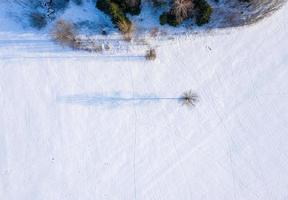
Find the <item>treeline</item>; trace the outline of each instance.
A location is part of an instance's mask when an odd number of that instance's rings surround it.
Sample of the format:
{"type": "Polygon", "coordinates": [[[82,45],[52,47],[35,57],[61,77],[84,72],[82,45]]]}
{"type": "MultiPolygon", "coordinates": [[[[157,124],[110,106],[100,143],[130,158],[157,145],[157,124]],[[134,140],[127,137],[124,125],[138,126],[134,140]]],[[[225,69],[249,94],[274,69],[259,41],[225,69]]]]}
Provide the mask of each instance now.
{"type": "MultiPolygon", "coordinates": [[[[212,8],[206,0],[151,0],[153,4],[156,8],[167,7],[167,11],[163,12],[158,20],[161,25],[167,24],[172,26],[176,26],[180,25],[183,21],[191,19],[195,20],[196,24],[200,26],[204,24],[209,23],[212,12],[212,8]]],[[[96,7],[111,17],[112,22],[117,26],[119,30],[125,33],[126,32],[132,29],[132,23],[127,16],[127,14],[135,15],[139,15],[141,11],[141,0],[97,0],[96,7]]]]}

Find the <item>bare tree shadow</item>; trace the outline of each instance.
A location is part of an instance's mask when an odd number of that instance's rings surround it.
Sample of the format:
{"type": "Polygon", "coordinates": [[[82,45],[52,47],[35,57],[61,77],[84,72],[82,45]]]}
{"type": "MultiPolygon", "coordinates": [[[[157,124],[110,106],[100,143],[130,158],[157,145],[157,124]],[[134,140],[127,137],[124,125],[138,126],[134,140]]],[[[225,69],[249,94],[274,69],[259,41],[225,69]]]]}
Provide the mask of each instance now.
{"type": "Polygon", "coordinates": [[[171,102],[176,102],[183,105],[190,107],[195,107],[199,100],[199,96],[195,93],[190,90],[188,90],[178,97],[159,96],[154,94],[135,95],[131,96],[121,94],[120,92],[116,92],[110,95],[106,95],[98,93],[92,94],[80,94],[60,96],[57,97],[57,103],[73,104],[77,104],[85,106],[103,106],[116,107],[126,105],[139,105],[164,102],[170,101],[171,102]]]}
{"type": "Polygon", "coordinates": [[[74,95],[58,96],[57,98],[57,102],[59,103],[72,104],[77,104],[85,106],[100,106],[117,107],[125,105],[137,105],[139,106],[144,104],[159,103],[162,101],[176,101],[176,102],[181,100],[181,97],[162,97],[152,94],[140,95],[130,96],[126,96],[118,92],[111,95],[95,94],[78,94],[74,95]]]}

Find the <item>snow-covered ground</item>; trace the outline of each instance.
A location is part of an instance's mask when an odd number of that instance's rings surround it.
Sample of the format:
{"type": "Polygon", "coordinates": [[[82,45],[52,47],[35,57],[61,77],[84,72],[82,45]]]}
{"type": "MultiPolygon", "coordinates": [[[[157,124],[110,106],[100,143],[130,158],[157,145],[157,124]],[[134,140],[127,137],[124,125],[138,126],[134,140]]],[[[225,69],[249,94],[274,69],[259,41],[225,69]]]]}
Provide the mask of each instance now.
{"type": "Polygon", "coordinates": [[[38,32],[26,31],[0,12],[0,191],[0,200],[64,200],[153,200],[205,200],[288,200],[288,38],[288,6],[284,7],[272,16],[253,26],[234,29],[215,30],[210,33],[178,37],[173,41],[162,42],[157,49],[157,59],[154,63],[146,61],[138,50],[131,49],[125,53],[113,54],[92,54],[64,49],[52,43],[48,37],[38,32]],[[161,99],[166,97],[176,98],[190,88],[199,95],[200,100],[195,108],[187,108],[174,99],[161,99]],[[151,96],[160,98],[152,101],[114,101],[115,98],[134,98],[151,96]]]}

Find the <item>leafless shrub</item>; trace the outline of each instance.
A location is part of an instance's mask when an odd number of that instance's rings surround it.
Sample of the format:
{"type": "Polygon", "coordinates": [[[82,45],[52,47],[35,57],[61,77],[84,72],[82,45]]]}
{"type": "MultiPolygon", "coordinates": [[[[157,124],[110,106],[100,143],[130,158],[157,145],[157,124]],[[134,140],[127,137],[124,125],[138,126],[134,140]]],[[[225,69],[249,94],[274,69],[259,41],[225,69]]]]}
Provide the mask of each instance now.
{"type": "Polygon", "coordinates": [[[77,39],[76,36],[76,32],[74,27],[72,23],[63,20],[59,20],[55,25],[52,30],[51,34],[53,39],[60,44],[64,46],[68,46],[72,48],[78,48],[81,44],[81,43],[80,39],[77,39]]]}
{"type": "Polygon", "coordinates": [[[90,52],[94,52],[98,53],[103,51],[105,49],[105,50],[109,50],[107,46],[105,47],[100,42],[96,39],[91,38],[87,36],[87,37],[82,38],[76,35],[76,31],[74,25],[66,21],[62,20],[59,20],[55,25],[51,33],[52,37],[55,41],[63,46],[67,46],[72,48],[75,49],[90,52]]]}
{"type": "Polygon", "coordinates": [[[182,105],[190,106],[194,107],[199,100],[199,98],[197,94],[192,92],[191,90],[188,91],[183,93],[181,97],[180,98],[181,103],[182,101],[182,105]]]}
{"type": "Polygon", "coordinates": [[[194,6],[194,4],[192,0],[174,0],[173,2],[172,13],[176,16],[176,20],[179,22],[181,22],[188,17],[192,15],[191,14],[193,10],[194,6]]]}
{"type": "Polygon", "coordinates": [[[152,48],[148,50],[147,51],[145,56],[146,60],[151,60],[149,61],[155,60],[157,55],[156,54],[156,50],[152,48]]]}

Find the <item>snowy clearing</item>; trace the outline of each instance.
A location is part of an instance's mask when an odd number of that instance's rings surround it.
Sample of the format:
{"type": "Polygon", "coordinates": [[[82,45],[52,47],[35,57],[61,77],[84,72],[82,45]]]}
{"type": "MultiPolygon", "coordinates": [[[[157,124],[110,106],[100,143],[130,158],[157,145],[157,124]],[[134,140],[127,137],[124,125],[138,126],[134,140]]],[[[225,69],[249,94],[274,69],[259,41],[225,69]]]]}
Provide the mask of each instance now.
{"type": "Polygon", "coordinates": [[[7,200],[64,200],[96,200],[159,200],[232,200],[284,200],[288,199],[288,61],[288,8],[287,4],[270,17],[252,26],[234,29],[215,30],[209,33],[177,37],[172,41],[158,41],[157,58],[155,62],[145,61],[143,53],[146,49],[133,47],[123,50],[116,49],[106,54],[93,54],[66,49],[56,45],[44,33],[25,30],[5,15],[0,15],[0,199],[7,200]],[[177,101],[183,92],[191,89],[199,95],[199,101],[193,109],[183,106],[177,101]],[[153,101],[141,101],[141,98],[157,98],[153,101]]]}

